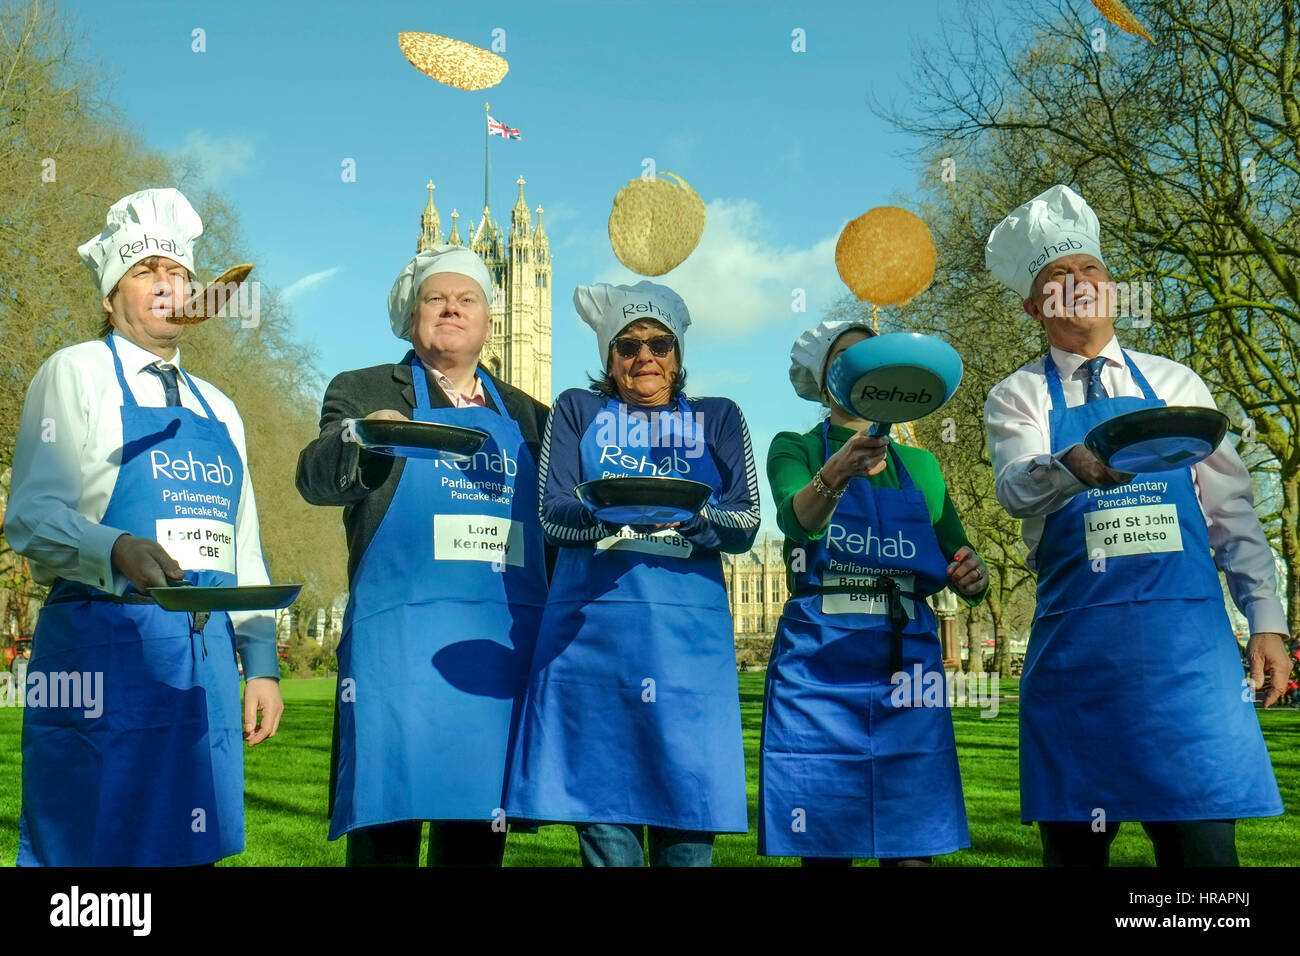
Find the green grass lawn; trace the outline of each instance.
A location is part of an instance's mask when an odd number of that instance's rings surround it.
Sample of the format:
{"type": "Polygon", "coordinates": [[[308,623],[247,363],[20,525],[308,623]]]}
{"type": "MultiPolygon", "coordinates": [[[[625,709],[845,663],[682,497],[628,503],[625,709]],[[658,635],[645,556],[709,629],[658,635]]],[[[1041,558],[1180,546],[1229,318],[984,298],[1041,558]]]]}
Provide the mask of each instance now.
{"type": "MultiPolygon", "coordinates": [[[[287,711],[278,736],[246,753],[246,852],[222,864],[239,866],[342,865],[344,841],[328,842],[327,789],[334,683],[332,679],[282,681],[287,711]]],[[[940,858],[939,865],[1035,865],[1041,860],[1036,830],[1019,824],[1016,702],[1003,699],[996,718],[982,719],[974,708],[953,709],[973,848],[940,858]]],[[[1261,721],[1287,809],[1286,817],[1238,823],[1238,849],[1244,865],[1292,865],[1295,855],[1288,849],[1300,845],[1300,710],[1261,711],[1261,721]]],[[[764,675],[758,672],[739,675],[750,801],[750,833],[718,837],[715,858],[716,865],[792,865],[795,861],[760,858],[756,852],[757,759],[764,675]]],[[[22,710],[0,707],[0,862],[12,866],[16,853],[20,787],[19,735],[22,710]]],[[[548,826],[533,834],[510,834],[506,865],[578,865],[576,836],[571,826],[548,826]]],[[[1153,865],[1152,851],[1139,826],[1131,824],[1122,828],[1111,853],[1114,865],[1153,865]]],[[[1016,695],[1015,681],[1001,682],[1002,695],[1016,695]]]]}

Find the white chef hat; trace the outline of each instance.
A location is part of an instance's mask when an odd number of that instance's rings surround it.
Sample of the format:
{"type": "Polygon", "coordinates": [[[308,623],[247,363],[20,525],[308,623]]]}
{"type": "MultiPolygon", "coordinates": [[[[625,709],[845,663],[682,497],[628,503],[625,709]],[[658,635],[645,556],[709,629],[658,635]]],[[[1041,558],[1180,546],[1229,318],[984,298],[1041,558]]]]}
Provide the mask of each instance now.
{"type": "Polygon", "coordinates": [[[492,280],[488,268],[477,254],[463,246],[442,245],[418,253],[403,267],[390,292],[388,300],[390,319],[394,333],[400,338],[410,340],[411,316],[417,302],[417,296],[424,280],[433,274],[446,272],[462,274],[478,283],[485,297],[485,304],[490,308],[492,300],[492,280]]]}
{"type": "Polygon", "coordinates": [[[824,403],[822,395],[826,359],[836,339],[846,331],[859,330],[875,335],[875,331],[867,322],[855,319],[825,320],[815,327],[802,333],[795,342],[791,350],[791,364],[789,376],[797,394],[801,397],[819,403],[824,403]]]}
{"type": "Polygon", "coordinates": [[[105,229],[78,247],[82,260],[92,271],[102,295],[106,296],[135,261],[152,256],[165,256],[184,266],[192,275],[195,271],[193,243],[203,232],[202,220],[183,194],[175,188],[148,188],[131,194],[115,202],[108,210],[105,229]]]}
{"type": "Polygon", "coordinates": [[[1052,260],[1071,254],[1088,254],[1101,261],[1099,218],[1082,198],[1067,186],[1057,184],[1009,213],[991,232],[986,247],[986,265],[996,278],[1012,289],[1023,299],[1030,298],[1034,278],[1052,260]]]}
{"type": "Polygon", "coordinates": [[[684,353],[684,331],[692,323],[684,301],[670,288],[644,280],[630,286],[599,284],[576,287],[573,299],[578,315],[596,332],[600,354],[601,368],[606,369],[611,341],[627,326],[639,320],[650,319],[661,323],[671,330],[677,338],[679,357],[684,353]]]}

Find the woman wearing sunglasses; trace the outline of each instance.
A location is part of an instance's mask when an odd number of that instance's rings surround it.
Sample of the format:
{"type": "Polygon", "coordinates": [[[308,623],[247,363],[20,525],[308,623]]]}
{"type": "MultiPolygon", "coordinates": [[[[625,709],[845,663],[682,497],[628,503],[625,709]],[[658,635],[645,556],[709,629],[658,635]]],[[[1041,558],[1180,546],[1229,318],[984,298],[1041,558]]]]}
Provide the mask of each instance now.
{"type": "Polygon", "coordinates": [[[841,407],[824,388],[826,370],[839,354],[876,333],[852,320],[825,322],[800,336],[792,350],[791,379],[799,396],[829,406],[829,416],[806,433],[780,432],[769,447],[768,466],[793,594],[780,620],[768,669],[760,769],[759,852],[767,856],[801,856],[804,864],[851,864],[854,858],[876,858],[883,865],[926,865],[932,857],[970,846],[951,719],[946,694],[935,617],[923,599],[950,585],[972,605],[980,601],[989,583],[986,568],[970,546],[932,453],[868,436],[868,423],[841,407]]]}
{"type": "Polygon", "coordinates": [[[564,391],[554,403],[540,453],[542,529],[560,549],[535,653],[508,785],[507,810],[509,817],[574,823],[584,865],[639,866],[644,863],[643,827],[648,825],[651,865],[710,866],[715,833],[747,831],[746,792],[732,624],[719,552],[743,553],[751,547],[759,522],[758,484],[747,427],[736,404],[724,398],[686,398],[681,337],[691,321],[684,302],[669,288],[644,281],[633,286],[585,285],[574,291],[576,311],[596,333],[604,373],[589,388],[564,391]],[[709,484],[714,492],[700,514],[672,526],[618,527],[596,519],[573,490],[587,480],[631,476],[684,478],[709,484]]]}

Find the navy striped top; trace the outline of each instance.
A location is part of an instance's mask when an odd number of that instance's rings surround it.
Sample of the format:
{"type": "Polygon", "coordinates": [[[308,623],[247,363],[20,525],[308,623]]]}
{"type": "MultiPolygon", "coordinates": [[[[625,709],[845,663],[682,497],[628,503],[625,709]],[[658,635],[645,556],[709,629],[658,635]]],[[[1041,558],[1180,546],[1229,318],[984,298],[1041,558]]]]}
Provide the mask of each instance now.
{"type": "MultiPolygon", "coordinates": [[[[686,398],[689,408],[703,432],[703,439],[717,466],[723,484],[716,505],[712,504],[676,530],[696,547],[741,554],[751,548],[760,523],[758,480],[748,427],[737,405],[727,398],[686,398]]],[[[582,482],[579,442],[606,402],[606,397],[587,389],[568,389],[556,399],[548,419],[539,459],[539,506],[542,529],[548,540],[560,546],[588,546],[619,529],[596,519],[578,500],[573,489],[582,482]]],[[[633,409],[648,413],[673,411],[669,408],[633,409]]]]}

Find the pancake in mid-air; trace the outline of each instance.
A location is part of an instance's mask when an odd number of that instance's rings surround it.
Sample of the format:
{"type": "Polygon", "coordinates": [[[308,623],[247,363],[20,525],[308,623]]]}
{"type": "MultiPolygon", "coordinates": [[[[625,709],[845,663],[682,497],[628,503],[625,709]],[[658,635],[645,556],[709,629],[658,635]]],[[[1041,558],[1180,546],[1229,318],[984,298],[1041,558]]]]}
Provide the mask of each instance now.
{"type": "Polygon", "coordinates": [[[932,280],[938,255],[925,222],[907,210],[891,206],[874,207],[845,226],[837,242],[835,260],[839,275],[857,298],[879,306],[902,305],[926,289],[932,280]]]}
{"type": "Polygon", "coordinates": [[[167,320],[174,324],[197,324],[219,313],[230,298],[237,290],[239,285],[243,283],[254,268],[253,264],[239,264],[227,270],[204,287],[190,296],[174,315],[167,316],[167,320]]]}
{"type": "Polygon", "coordinates": [[[422,32],[408,31],[398,33],[399,47],[410,63],[423,73],[443,84],[466,90],[480,90],[494,86],[502,80],[508,71],[508,62],[502,57],[489,51],[449,37],[422,32]]]}
{"type": "Polygon", "coordinates": [[[631,180],[615,197],[608,225],[611,244],[616,256],[627,268],[642,275],[655,276],[668,272],[687,258],[699,243],[705,224],[706,214],[704,202],[687,182],[671,172],[660,172],[659,176],[670,176],[677,184],[661,178],[631,180]]]}

